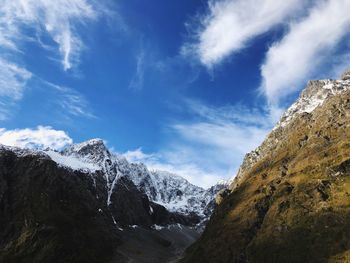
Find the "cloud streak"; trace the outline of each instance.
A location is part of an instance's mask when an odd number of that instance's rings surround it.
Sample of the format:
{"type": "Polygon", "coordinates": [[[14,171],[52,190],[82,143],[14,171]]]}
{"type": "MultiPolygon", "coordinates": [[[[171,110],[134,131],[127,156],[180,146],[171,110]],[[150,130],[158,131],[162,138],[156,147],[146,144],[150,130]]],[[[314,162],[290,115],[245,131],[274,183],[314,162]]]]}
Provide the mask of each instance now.
{"type": "Polygon", "coordinates": [[[303,8],[308,1],[296,0],[286,0],[282,1],[268,0],[254,1],[256,0],[225,0],[219,1],[209,0],[207,13],[199,18],[196,22],[194,38],[194,42],[185,44],[182,48],[182,53],[187,54],[193,54],[198,57],[202,64],[211,67],[224,59],[230,55],[239,51],[247,46],[252,39],[270,30],[278,24],[284,23],[299,10],[303,8]]]}
{"type": "Polygon", "coordinates": [[[0,120],[4,120],[8,118],[11,114],[11,110],[14,106],[17,101],[21,99],[24,91],[24,88],[27,82],[32,76],[32,74],[24,68],[12,63],[7,60],[0,58],[0,120]]]}
{"type": "Polygon", "coordinates": [[[153,153],[144,153],[141,148],[123,154],[129,160],[135,162],[142,162],[148,165],[151,169],[162,170],[166,170],[180,175],[193,183],[204,187],[208,187],[223,179],[232,178],[235,174],[242,161],[245,154],[258,146],[263,140],[272,127],[272,123],[268,121],[268,117],[258,109],[249,109],[241,105],[220,107],[214,107],[206,105],[198,101],[187,100],[183,106],[186,110],[186,114],[192,115],[191,120],[187,121],[174,121],[169,124],[167,130],[171,139],[168,142],[159,152],[153,153]]]}
{"type": "Polygon", "coordinates": [[[72,116],[77,117],[96,118],[96,116],[91,112],[90,107],[88,102],[82,94],[75,90],[68,87],[62,86],[57,85],[50,82],[39,79],[39,82],[46,87],[51,88],[45,92],[51,91],[54,93],[46,95],[49,97],[54,97],[54,101],[51,103],[58,106],[61,111],[72,116]]]}
{"type": "MultiPolygon", "coordinates": [[[[13,109],[22,97],[27,84],[34,76],[24,64],[20,63],[24,57],[24,46],[29,42],[33,42],[37,44],[41,47],[51,52],[57,52],[64,70],[67,71],[79,63],[79,58],[82,51],[85,47],[78,32],[78,28],[96,20],[103,13],[108,13],[101,4],[94,0],[59,0],[55,1],[45,0],[2,0],[0,7],[0,115],[0,120],[4,120],[11,116],[13,109]]],[[[60,95],[61,99],[60,106],[75,116],[82,115],[88,115],[84,111],[87,104],[78,93],[73,91],[72,89],[60,87],[60,95]]]]}
{"type": "Polygon", "coordinates": [[[129,88],[136,91],[142,89],[144,84],[145,64],[145,52],[143,48],[139,51],[139,52],[136,57],[136,71],[129,84],[129,88]]]}
{"type": "Polygon", "coordinates": [[[3,0],[0,9],[0,43],[1,47],[9,49],[13,51],[20,51],[22,42],[28,40],[25,33],[28,28],[35,30],[39,35],[45,33],[49,35],[53,41],[57,44],[64,70],[68,70],[79,61],[79,55],[84,46],[77,33],[76,25],[83,24],[95,19],[98,15],[96,4],[94,2],[86,0],[59,0],[55,1],[45,0],[3,0]]]}
{"type": "Polygon", "coordinates": [[[319,1],[315,4],[306,17],[296,22],[291,23],[289,32],[278,42],[273,44],[267,52],[265,63],[261,66],[261,73],[263,80],[261,88],[268,100],[270,104],[278,106],[280,100],[299,89],[308,77],[316,72],[322,62],[334,60],[334,52],[337,46],[346,35],[349,35],[350,29],[350,17],[348,13],[350,9],[350,1],[344,0],[329,0],[325,1],[319,1]]]}

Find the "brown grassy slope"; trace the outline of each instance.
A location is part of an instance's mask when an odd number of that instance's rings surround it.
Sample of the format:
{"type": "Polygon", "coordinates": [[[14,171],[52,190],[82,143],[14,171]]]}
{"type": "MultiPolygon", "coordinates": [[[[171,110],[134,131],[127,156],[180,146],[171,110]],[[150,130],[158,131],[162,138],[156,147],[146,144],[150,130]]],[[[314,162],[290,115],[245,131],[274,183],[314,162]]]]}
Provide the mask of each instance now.
{"type": "Polygon", "coordinates": [[[185,258],[181,261],[186,263],[255,262],[267,263],[278,262],[350,262],[350,91],[330,98],[320,107],[310,114],[306,113],[293,120],[283,131],[283,136],[275,136],[280,139],[267,154],[250,169],[246,171],[239,185],[217,208],[201,238],[192,246],[188,249],[185,258]]]}

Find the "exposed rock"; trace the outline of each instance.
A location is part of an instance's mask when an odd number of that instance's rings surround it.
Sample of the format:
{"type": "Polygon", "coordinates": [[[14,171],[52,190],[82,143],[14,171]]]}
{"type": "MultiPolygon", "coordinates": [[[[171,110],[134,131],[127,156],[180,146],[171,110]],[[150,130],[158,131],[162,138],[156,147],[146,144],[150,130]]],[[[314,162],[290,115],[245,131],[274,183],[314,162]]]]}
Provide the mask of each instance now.
{"type": "Polygon", "coordinates": [[[137,256],[137,253],[126,253],[125,248],[126,243],[131,251],[138,249],[157,249],[165,248],[159,261],[157,256],[151,253],[149,258],[143,262],[163,262],[164,258],[170,259],[177,255],[199,235],[199,231],[185,227],[197,225],[202,219],[195,213],[184,214],[168,211],[164,206],[151,202],[146,194],[138,189],[128,177],[122,176],[117,178],[114,182],[113,191],[109,197],[104,174],[101,170],[91,171],[68,169],[51,160],[49,156],[42,152],[0,146],[0,262],[33,262],[44,263],[48,262],[59,263],[92,262],[128,262],[137,256]],[[134,231],[143,233],[143,239],[149,240],[150,244],[143,244],[138,240],[130,241],[127,237],[134,231]],[[170,232],[166,236],[153,227],[168,228],[170,232]],[[170,233],[174,233],[174,238],[169,237],[170,233]],[[106,201],[110,197],[110,204],[106,201]],[[179,225],[173,229],[172,225],[179,225]]]}
{"type": "Polygon", "coordinates": [[[341,77],[342,80],[350,80],[350,69],[348,69],[344,71],[341,77]]]}
{"type": "Polygon", "coordinates": [[[116,230],[111,217],[102,200],[96,198],[96,191],[92,178],[79,171],[70,171],[59,167],[45,156],[35,155],[18,156],[12,151],[1,149],[0,155],[0,262],[54,262],[97,262],[106,261],[116,256],[113,251],[120,243],[120,236],[116,230]]]}
{"type": "MultiPolygon", "coordinates": [[[[67,163],[70,159],[75,158],[74,164],[79,162],[86,165],[92,170],[101,170],[105,179],[106,186],[108,193],[107,203],[110,205],[112,201],[111,198],[120,177],[126,177],[135,184],[138,190],[147,195],[148,199],[153,202],[163,206],[170,212],[178,214],[188,215],[192,219],[194,213],[204,221],[211,213],[213,207],[210,202],[214,200],[216,193],[222,188],[227,187],[227,183],[222,182],[208,189],[204,189],[198,186],[192,184],[183,178],[174,174],[163,171],[150,171],[143,163],[129,163],[123,156],[112,153],[106,147],[101,139],[93,139],[82,143],[74,144],[62,152],[62,156],[58,153],[46,152],[52,158],[60,163],[62,157],[68,158],[67,163]]],[[[74,166],[79,168],[79,165],[74,166]]]]}
{"type": "Polygon", "coordinates": [[[287,111],[276,126],[261,145],[257,149],[246,155],[236,178],[230,187],[230,193],[221,199],[200,239],[188,249],[185,258],[180,262],[193,263],[197,262],[206,263],[212,262],[221,263],[231,262],[248,263],[283,262],[316,262],[320,263],[333,262],[350,262],[350,161],[350,80],[323,80],[310,82],[299,98],[287,111]]]}

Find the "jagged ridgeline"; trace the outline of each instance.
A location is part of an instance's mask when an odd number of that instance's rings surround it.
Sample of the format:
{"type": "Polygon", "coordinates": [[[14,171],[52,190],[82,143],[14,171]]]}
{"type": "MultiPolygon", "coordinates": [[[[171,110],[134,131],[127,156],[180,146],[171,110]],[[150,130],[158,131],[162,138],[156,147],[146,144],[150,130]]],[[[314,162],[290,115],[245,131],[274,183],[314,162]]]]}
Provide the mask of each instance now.
{"type": "Polygon", "coordinates": [[[350,71],[343,73],[342,80],[330,80],[310,81],[296,102],[288,110],[260,147],[246,156],[235,180],[220,200],[220,204],[214,212],[201,238],[189,248],[182,262],[191,263],[199,262],[203,263],[240,262],[258,263],[317,262],[350,262],[350,71]]]}
{"type": "Polygon", "coordinates": [[[221,184],[205,189],[191,184],[183,178],[166,172],[149,171],[145,165],[130,163],[122,156],[111,153],[100,139],[95,139],[82,143],[73,145],[62,152],[50,150],[36,151],[11,147],[0,146],[0,263],[17,262],[51,262],[73,263],[80,262],[157,262],[162,263],[178,257],[181,252],[198,237],[203,226],[215,205],[214,199],[215,193],[227,185],[221,184]]]}

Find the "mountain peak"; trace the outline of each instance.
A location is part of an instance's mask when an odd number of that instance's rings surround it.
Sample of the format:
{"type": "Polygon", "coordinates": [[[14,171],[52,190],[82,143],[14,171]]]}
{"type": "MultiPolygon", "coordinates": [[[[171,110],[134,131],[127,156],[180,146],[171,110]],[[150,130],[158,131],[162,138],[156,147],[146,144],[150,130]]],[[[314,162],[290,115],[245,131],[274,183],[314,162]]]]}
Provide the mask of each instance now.
{"type": "Polygon", "coordinates": [[[350,90],[350,77],[349,79],[335,80],[328,79],[324,80],[312,80],[308,82],[306,88],[301,93],[298,99],[288,109],[282,116],[280,120],[262,144],[254,150],[249,153],[247,153],[243,161],[235,178],[229,187],[232,191],[239,183],[243,174],[266,156],[270,154],[273,148],[281,141],[286,140],[284,131],[293,128],[293,122],[307,115],[312,116],[316,108],[320,107],[331,98],[342,94],[350,90]]]}
{"type": "Polygon", "coordinates": [[[86,158],[98,163],[102,162],[105,158],[110,158],[110,153],[105,144],[103,140],[98,138],[95,138],[81,143],[75,144],[72,145],[63,151],[64,156],[65,155],[75,155],[81,157],[86,158]]]}
{"type": "Polygon", "coordinates": [[[350,69],[348,69],[344,71],[341,77],[342,80],[350,80],[350,69]]]}
{"type": "Polygon", "coordinates": [[[276,127],[256,150],[246,156],[233,183],[228,190],[218,194],[217,200],[218,205],[199,241],[195,243],[180,262],[184,263],[201,262],[349,262],[349,247],[338,242],[340,232],[344,240],[350,240],[349,206],[350,146],[350,78],[341,80],[328,80],[310,81],[296,102],[290,107],[276,127]]]}
{"type": "Polygon", "coordinates": [[[78,143],[79,144],[74,144],[76,149],[77,148],[79,147],[82,148],[90,146],[95,146],[102,147],[106,148],[106,147],[103,140],[99,138],[92,138],[94,139],[90,139],[84,142],[78,143]]]}
{"type": "Polygon", "coordinates": [[[305,113],[310,113],[323,104],[325,100],[332,96],[339,94],[349,89],[350,79],[350,70],[347,74],[343,74],[342,80],[329,80],[331,79],[323,80],[315,80],[309,81],[306,87],[302,92],[296,102],[290,106],[288,110],[284,113],[276,127],[276,128],[285,126],[293,119],[299,115],[305,113]]]}

